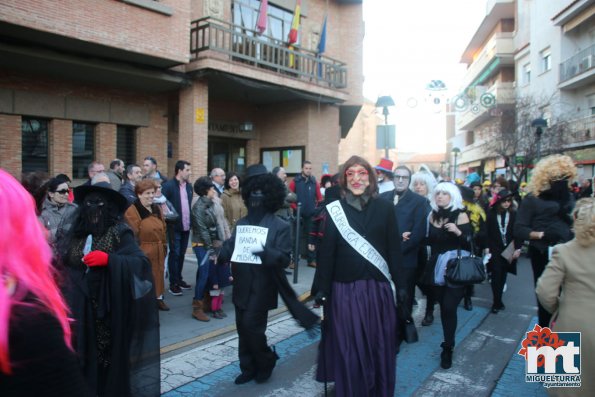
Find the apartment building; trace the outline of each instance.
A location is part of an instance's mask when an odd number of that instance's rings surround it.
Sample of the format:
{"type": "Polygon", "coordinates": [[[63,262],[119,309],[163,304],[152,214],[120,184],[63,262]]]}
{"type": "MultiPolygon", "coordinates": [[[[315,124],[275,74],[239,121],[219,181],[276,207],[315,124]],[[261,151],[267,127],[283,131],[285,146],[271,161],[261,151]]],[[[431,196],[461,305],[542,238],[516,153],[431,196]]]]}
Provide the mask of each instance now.
{"type": "Polygon", "coordinates": [[[262,10],[260,0],[66,0],[62,1],[39,0],[35,1],[2,1],[0,5],[0,166],[17,176],[22,172],[41,170],[50,174],[65,173],[79,179],[86,178],[86,165],[95,159],[107,166],[112,159],[121,158],[127,163],[142,163],[144,156],[153,155],[162,171],[171,177],[175,160],[184,159],[192,163],[194,177],[203,175],[214,166],[241,173],[247,165],[261,161],[270,168],[283,164],[291,174],[299,172],[303,159],[311,160],[319,176],[324,164],[330,173],[337,171],[339,139],[349,131],[362,104],[362,63],[363,25],[361,0],[269,0],[264,24],[257,22],[262,10]],[[297,15],[300,24],[296,41],[290,46],[287,40],[297,15]]]}
{"type": "Polygon", "coordinates": [[[468,69],[459,95],[453,99],[456,116],[456,135],[450,139],[450,147],[457,147],[461,150],[458,160],[457,175],[462,176],[475,171],[488,177],[505,173],[509,162],[514,162],[523,157],[523,153],[514,153],[510,156],[502,156],[491,150],[490,140],[494,139],[496,133],[507,126],[517,128],[531,128],[518,125],[523,122],[519,113],[520,101],[531,102],[533,117],[545,120],[550,128],[556,125],[563,151],[573,157],[579,167],[579,177],[592,177],[594,173],[595,155],[593,133],[595,110],[595,64],[591,61],[595,56],[595,3],[591,0],[488,0],[485,16],[462,55],[461,62],[467,64],[468,69]]]}

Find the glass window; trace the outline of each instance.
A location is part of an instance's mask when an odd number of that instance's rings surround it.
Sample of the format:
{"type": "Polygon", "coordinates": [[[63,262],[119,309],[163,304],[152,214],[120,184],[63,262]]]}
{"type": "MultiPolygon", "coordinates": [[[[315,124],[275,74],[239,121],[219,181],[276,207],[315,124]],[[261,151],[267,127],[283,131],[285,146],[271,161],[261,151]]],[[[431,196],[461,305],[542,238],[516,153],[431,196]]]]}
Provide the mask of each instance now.
{"type": "Polygon", "coordinates": [[[127,165],[136,163],[136,127],[131,126],[127,126],[117,125],[117,138],[116,157],[122,160],[127,165]]]}
{"type": "Polygon", "coordinates": [[[72,156],[73,172],[73,178],[77,178],[84,179],[88,178],[87,168],[89,164],[95,160],[95,154],[94,135],[95,125],[86,123],[77,122],[73,122],[72,156]]]}
{"type": "MultiPolygon", "coordinates": [[[[293,10],[286,10],[269,3],[267,10],[267,29],[263,34],[271,37],[275,41],[287,42],[290,29],[293,17],[293,10]]],[[[256,0],[234,0],[232,5],[233,17],[233,24],[242,28],[235,28],[248,36],[252,36],[256,26],[260,5],[260,1],[256,0]]],[[[298,35],[298,41],[298,46],[300,42],[300,35],[298,35]]]]}
{"type": "Polygon", "coordinates": [[[261,149],[261,162],[270,172],[276,166],[280,166],[284,167],[288,175],[295,176],[301,172],[302,163],[304,159],[305,147],[303,146],[299,146],[295,147],[291,147],[273,148],[261,149]]]}
{"type": "Polygon", "coordinates": [[[530,63],[526,63],[528,64],[523,65],[522,70],[522,77],[521,75],[523,85],[527,85],[530,84],[531,80],[531,68],[530,63]]]}
{"type": "Polygon", "coordinates": [[[48,156],[49,152],[48,143],[48,138],[49,124],[48,120],[34,118],[24,117],[22,119],[22,172],[31,172],[38,171],[49,172],[48,156]]]}
{"type": "Polygon", "coordinates": [[[550,70],[552,66],[551,61],[551,53],[549,49],[541,52],[541,64],[542,72],[545,72],[550,70]]]}

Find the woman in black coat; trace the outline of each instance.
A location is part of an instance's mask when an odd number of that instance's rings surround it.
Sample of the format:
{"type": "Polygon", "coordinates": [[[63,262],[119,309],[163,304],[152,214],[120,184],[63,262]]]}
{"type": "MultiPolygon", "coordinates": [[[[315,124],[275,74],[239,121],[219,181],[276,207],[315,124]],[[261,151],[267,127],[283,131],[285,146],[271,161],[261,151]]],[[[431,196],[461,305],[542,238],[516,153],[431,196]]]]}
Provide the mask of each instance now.
{"type": "MultiPolygon", "coordinates": [[[[577,171],[573,161],[570,157],[561,155],[552,155],[539,161],[533,171],[531,180],[528,186],[529,193],[523,200],[519,209],[514,229],[514,237],[520,239],[529,241],[529,250],[535,283],[537,282],[549,260],[549,248],[557,244],[570,241],[573,237],[571,229],[572,221],[570,214],[574,205],[570,191],[570,183],[576,176],[577,171]]],[[[552,315],[538,302],[539,326],[548,327],[552,315]]]]}
{"type": "Polygon", "coordinates": [[[513,197],[513,193],[505,189],[497,193],[497,194],[487,215],[487,243],[489,251],[491,255],[490,262],[492,274],[491,281],[493,296],[492,313],[496,313],[501,310],[506,309],[502,301],[503,288],[506,282],[507,273],[516,274],[516,261],[520,255],[523,241],[519,239],[513,240],[513,230],[516,218],[516,212],[512,205],[513,197]],[[501,255],[510,243],[514,243],[514,252],[510,263],[501,255]]]}
{"type": "Polygon", "coordinates": [[[327,299],[325,306],[326,314],[319,352],[317,381],[335,381],[335,396],[393,396],[396,382],[397,318],[394,287],[391,289],[391,278],[396,284],[397,264],[401,262],[400,238],[392,203],[376,197],[376,185],[375,172],[367,161],[357,156],[353,156],[344,164],[340,178],[340,184],[344,198],[327,205],[329,215],[319,253],[318,273],[319,289],[317,300],[327,299]]]}

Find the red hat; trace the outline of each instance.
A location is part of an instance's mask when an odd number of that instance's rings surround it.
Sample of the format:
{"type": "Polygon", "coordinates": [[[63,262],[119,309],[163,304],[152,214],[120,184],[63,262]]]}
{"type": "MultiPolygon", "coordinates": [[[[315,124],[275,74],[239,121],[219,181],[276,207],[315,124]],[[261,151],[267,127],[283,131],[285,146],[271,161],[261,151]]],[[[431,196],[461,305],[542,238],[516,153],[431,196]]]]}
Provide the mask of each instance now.
{"type": "Polygon", "coordinates": [[[374,167],[375,169],[387,172],[392,173],[393,165],[394,165],[392,161],[388,159],[382,158],[377,166],[374,167]]]}

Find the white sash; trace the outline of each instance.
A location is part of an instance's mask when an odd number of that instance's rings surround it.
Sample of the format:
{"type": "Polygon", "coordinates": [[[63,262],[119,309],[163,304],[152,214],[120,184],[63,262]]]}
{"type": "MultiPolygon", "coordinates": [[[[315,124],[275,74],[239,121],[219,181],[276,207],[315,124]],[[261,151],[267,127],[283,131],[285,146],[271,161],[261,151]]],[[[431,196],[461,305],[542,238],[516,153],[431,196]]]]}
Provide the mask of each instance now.
{"type": "Polygon", "coordinates": [[[386,278],[389,282],[393,293],[393,297],[396,305],[396,292],[394,284],[391,277],[387,263],[377,250],[366,240],[349,225],[346,215],[339,200],[337,200],[325,206],[330,216],[341,235],[350,246],[363,257],[377,268],[386,278]]]}

